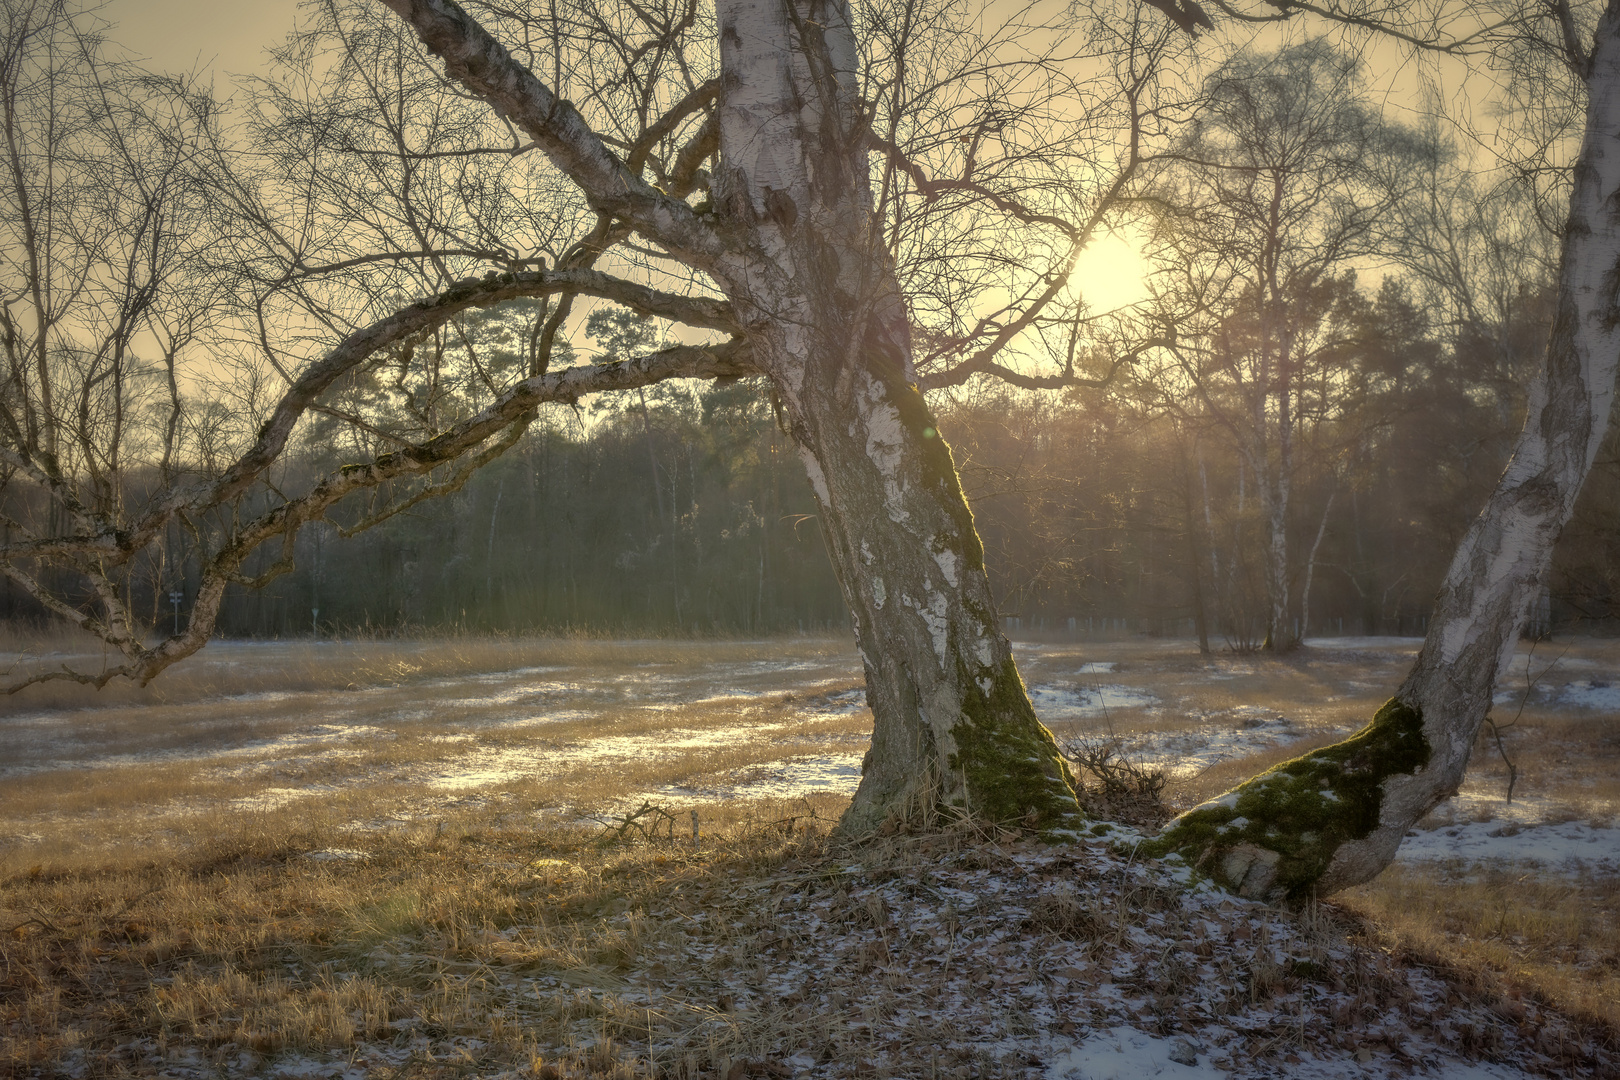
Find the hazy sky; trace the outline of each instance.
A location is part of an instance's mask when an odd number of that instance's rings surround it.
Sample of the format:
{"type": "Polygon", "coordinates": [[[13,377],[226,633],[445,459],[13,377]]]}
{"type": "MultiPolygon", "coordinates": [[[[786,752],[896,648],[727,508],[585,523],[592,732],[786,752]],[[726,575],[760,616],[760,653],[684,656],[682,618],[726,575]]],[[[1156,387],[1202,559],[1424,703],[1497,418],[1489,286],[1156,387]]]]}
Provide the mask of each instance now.
{"type": "MultiPolygon", "coordinates": [[[[229,74],[262,71],[266,47],[279,43],[295,23],[299,0],[108,0],[101,14],[115,25],[109,36],[152,67],[172,71],[212,69],[224,89],[229,74]]],[[[1082,283],[1095,308],[1106,308],[1135,300],[1141,295],[1141,271],[1130,248],[1118,242],[1097,244],[1078,267],[1077,282],[1082,283]]],[[[1399,110],[1402,95],[1397,93],[1390,102],[1399,110]]]]}
{"type": "Polygon", "coordinates": [[[154,67],[172,71],[211,67],[217,72],[248,72],[262,69],[264,48],[279,42],[294,24],[298,0],[110,0],[101,11],[106,20],[117,24],[109,36],[154,67]]]}

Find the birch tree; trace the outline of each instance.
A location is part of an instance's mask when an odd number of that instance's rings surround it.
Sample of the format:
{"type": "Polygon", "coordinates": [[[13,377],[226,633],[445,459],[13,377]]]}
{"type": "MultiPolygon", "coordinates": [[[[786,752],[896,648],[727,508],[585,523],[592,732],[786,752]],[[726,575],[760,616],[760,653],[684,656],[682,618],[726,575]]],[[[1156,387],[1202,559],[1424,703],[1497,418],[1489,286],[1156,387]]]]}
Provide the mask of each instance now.
{"type": "MultiPolygon", "coordinates": [[[[459,485],[516,441],[544,406],[678,378],[755,380],[800,454],[854,626],[875,719],[873,746],[845,826],[855,833],[944,812],[1050,830],[1078,823],[1073,780],[1032,707],[997,621],[980,545],[949,449],[922,392],[983,376],[1054,388],[1107,377],[1066,354],[1049,366],[1008,352],[1019,340],[1076,339],[1085,311],[1068,286],[1076,258],[1126,207],[1142,162],[1183,108],[1159,83],[1180,36],[1132,3],[1048,25],[1024,13],[978,36],[955,5],[906,2],[857,10],[843,0],[548,4],[532,10],[435,0],[332,3],[310,7],[310,30],[281,51],[283,75],[259,85],[247,125],[268,166],[245,174],[225,133],[212,129],[198,155],[216,216],[213,255],[243,268],[235,291],[244,377],[229,381],[253,427],[217,467],[195,467],[137,514],[80,522],[4,552],[12,565],[123,566],[180,519],[194,527],[202,565],[190,620],[182,631],[150,645],[132,629],[115,640],[124,662],[98,671],[43,671],[23,679],[147,680],[205,643],[227,585],[259,586],[290,566],[299,528],[328,516],[349,534],[459,485]],[[675,324],[684,344],[604,364],[551,368],[581,297],[675,324]],[[313,417],[342,427],[349,462],[292,491],[276,485],[276,461],[313,417]],[[523,299],[544,301],[525,315],[526,364],[505,378],[484,361],[469,313],[523,299]],[[279,547],[283,556],[255,576],[242,569],[255,550],[279,547]]],[[[75,620],[107,638],[99,608],[75,620]]]]}
{"type": "Polygon", "coordinates": [[[1338,280],[1356,260],[1388,253],[1401,242],[1388,223],[1421,168],[1424,148],[1404,128],[1384,121],[1366,102],[1362,61],[1318,37],[1267,54],[1244,50],[1227,59],[1208,81],[1205,106],[1182,134],[1167,166],[1165,202],[1177,208],[1163,218],[1160,258],[1177,265],[1177,275],[1196,280],[1195,317],[1177,320],[1180,345],[1171,352],[1178,369],[1163,382],[1190,381],[1197,403],[1234,441],[1255,484],[1263,533],[1260,557],[1265,594],[1263,649],[1284,651],[1295,644],[1290,586],[1298,557],[1291,558],[1288,544],[1297,462],[1307,421],[1328,403],[1308,404],[1313,380],[1320,386],[1324,359],[1338,344],[1327,330],[1338,280]]]}
{"type": "MultiPolygon", "coordinates": [[[[1584,128],[1570,175],[1558,273],[1558,300],[1544,365],[1531,384],[1523,429],[1502,478],[1459,545],[1434,605],[1424,645],[1397,693],[1354,737],[1280,765],[1180,817],[1150,847],[1162,853],[1175,851],[1243,895],[1299,899],[1366,881],[1389,864],[1408,828],[1457,790],[1491,701],[1497,674],[1512,656],[1529,611],[1548,573],[1554,544],[1569,519],[1608,426],[1620,353],[1620,317],[1614,284],[1620,271],[1620,220],[1611,210],[1620,194],[1620,3],[1610,1],[1600,11],[1559,3],[1509,12],[1510,18],[1449,39],[1437,20],[1389,28],[1419,46],[1462,50],[1494,39],[1509,58],[1556,58],[1560,68],[1540,67],[1539,109],[1560,83],[1572,107],[1584,106],[1584,128]]],[[[1258,18],[1284,17],[1316,7],[1284,2],[1258,18]]],[[[1556,95],[1546,112],[1561,113],[1556,95]]]]}

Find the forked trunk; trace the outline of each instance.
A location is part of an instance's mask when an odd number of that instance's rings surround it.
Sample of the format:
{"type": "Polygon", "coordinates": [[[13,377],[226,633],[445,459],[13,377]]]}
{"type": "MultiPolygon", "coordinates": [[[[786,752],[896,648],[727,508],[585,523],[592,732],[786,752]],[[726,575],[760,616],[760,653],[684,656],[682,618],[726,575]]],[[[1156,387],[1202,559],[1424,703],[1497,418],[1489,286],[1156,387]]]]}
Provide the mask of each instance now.
{"type": "Polygon", "coordinates": [[[754,361],[766,372],[814,488],[827,547],[853,617],[875,723],[871,753],[843,828],[858,835],[895,820],[953,812],[1051,830],[1073,826],[1080,818],[1072,780],[1048,731],[1038,722],[998,624],[979,540],[948,449],[913,380],[908,316],[872,210],[848,5],[841,0],[723,0],[718,4],[723,74],[719,105],[721,159],[713,202],[728,226],[748,237],[741,256],[716,274],[752,338],[754,361]]]}
{"type": "Polygon", "coordinates": [[[1620,307],[1615,298],[1620,271],[1620,217],[1612,210],[1620,194],[1620,0],[1611,0],[1597,28],[1589,80],[1588,124],[1576,168],[1560,270],[1559,301],[1543,371],[1531,386],[1525,423],[1508,468],[1457,551],[1435,605],[1426,639],[1410,675],[1368,726],[1348,740],[1285,763],[1176,819],[1148,848],[1161,853],[1176,852],[1242,895],[1299,900],[1367,881],[1392,861],[1402,837],[1427,812],[1456,792],[1491,702],[1496,677],[1516,646],[1531,604],[1544,582],[1556,539],[1570,516],[1608,424],[1620,351],[1620,307]]]}

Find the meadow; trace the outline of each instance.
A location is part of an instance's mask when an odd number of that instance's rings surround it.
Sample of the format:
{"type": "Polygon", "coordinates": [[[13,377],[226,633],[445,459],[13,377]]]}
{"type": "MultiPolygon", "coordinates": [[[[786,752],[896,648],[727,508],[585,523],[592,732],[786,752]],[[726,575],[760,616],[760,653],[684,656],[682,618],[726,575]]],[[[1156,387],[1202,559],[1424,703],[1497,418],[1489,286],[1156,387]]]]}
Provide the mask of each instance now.
{"type": "MultiPolygon", "coordinates": [[[[1088,1076],[1154,1061],[1168,1076],[1343,1075],[1344,1066],[1445,1076],[1604,1075],[1620,1046],[1620,642],[1575,639],[1525,650],[1500,684],[1495,715],[1460,795],[1426,820],[1379,879],[1294,915],[1232,899],[1103,844],[1051,849],[981,825],[850,842],[830,832],[857,782],[870,728],[857,658],[848,640],[670,641],[470,638],[442,640],[220,642],[144,689],[42,684],[0,705],[0,985],[5,1071],[15,1075],[516,1076],[1088,1076]]],[[[1199,654],[1188,642],[1023,640],[1016,650],[1039,715],[1073,751],[1163,772],[1165,808],[1187,807],[1270,764],[1346,734],[1387,698],[1419,643],[1414,639],[1319,639],[1286,658],[1199,654]]],[[[63,642],[14,640],[0,662],[18,670],[61,662],[63,642]]]]}

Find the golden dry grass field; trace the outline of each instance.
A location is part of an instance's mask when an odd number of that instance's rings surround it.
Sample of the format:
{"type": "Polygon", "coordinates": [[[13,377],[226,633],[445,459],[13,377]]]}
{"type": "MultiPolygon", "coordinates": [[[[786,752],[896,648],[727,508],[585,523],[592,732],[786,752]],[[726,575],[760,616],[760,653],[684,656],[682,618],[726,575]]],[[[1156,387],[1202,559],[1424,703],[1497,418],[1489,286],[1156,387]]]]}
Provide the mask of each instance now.
{"type": "MultiPolygon", "coordinates": [[[[1185,1075],[1345,1075],[1340,1066],[1495,1080],[1524,1075],[1604,1075],[1620,1017],[1620,642],[1544,643],[1503,680],[1495,713],[1517,775],[1511,804],[1495,741],[1482,741],[1463,793],[1409,838],[1399,862],[1377,880],[1296,917],[1221,898],[1170,899],[1164,874],[1101,847],[1063,854],[973,829],[852,846],[827,834],[857,781],[870,727],[854,650],[846,640],[748,641],[467,640],[217,643],[144,690],[44,684],[0,704],[0,1075],[355,1076],[1071,1076],[1149,1059],[1184,1038],[1185,1075]],[[931,979],[953,1008],[910,1001],[931,979]],[[1486,1071],[1438,1073],[1452,1059],[1486,1071]]],[[[1185,641],[1020,642],[1018,656],[1038,711],[1064,743],[1112,750],[1167,775],[1165,801],[1183,807],[1364,721],[1398,682],[1415,640],[1320,640],[1284,659],[1199,654],[1185,641]]],[[[60,661],[58,642],[10,642],[13,670],[60,661]]]]}

